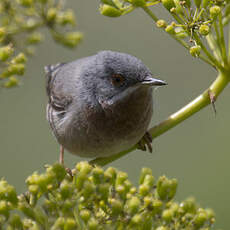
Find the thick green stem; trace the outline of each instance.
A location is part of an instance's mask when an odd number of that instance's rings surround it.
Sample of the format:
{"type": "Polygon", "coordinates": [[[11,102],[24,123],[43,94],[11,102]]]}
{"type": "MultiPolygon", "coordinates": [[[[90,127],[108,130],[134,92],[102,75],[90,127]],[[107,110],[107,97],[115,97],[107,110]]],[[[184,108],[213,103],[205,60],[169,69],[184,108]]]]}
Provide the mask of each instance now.
{"type": "MultiPolygon", "coordinates": [[[[182,108],[178,111],[169,116],[167,119],[150,129],[149,131],[153,138],[155,138],[159,136],[191,116],[209,104],[210,104],[210,100],[209,91],[210,93],[211,91],[215,98],[215,100],[224,89],[226,87],[230,80],[230,71],[221,71],[223,72],[219,72],[219,74],[215,81],[211,84],[211,86],[200,95],[188,104],[182,108]]],[[[90,161],[90,163],[99,165],[104,166],[126,155],[137,148],[137,146],[134,146],[129,149],[107,158],[97,158],[94,160],[90,161]]]]}

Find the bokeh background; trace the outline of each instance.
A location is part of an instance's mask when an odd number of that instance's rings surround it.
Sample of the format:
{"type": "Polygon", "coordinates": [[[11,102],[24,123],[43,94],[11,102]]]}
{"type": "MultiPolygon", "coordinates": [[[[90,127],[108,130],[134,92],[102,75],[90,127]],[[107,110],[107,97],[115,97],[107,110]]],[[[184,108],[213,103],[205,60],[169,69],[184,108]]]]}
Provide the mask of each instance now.
{"type": "MultiPolygon", "coordinates": [[[[69,50],[55,44],[48,35],[46,40],[37,50],[36,55],[30,60],[27,72],[22,84],[19,88],[0,91],[0,176],[6,179],[17,188],[17,192],[23,192],[25,188],[24,179],[34,171],[44,171],[44,164],[51,164],[58,160],[59,147],[52,135],[45,117],[45,111],[47,99],[45,92],[45,78],[43,69],[45,65],[60,62],[64,62],[94,54],[99,51],[107,49],[129,53],[138,57],[150,68],[155,75],[168,82],[168,86],[155,91],[155,113],[152,124],[157,123],[187,103],[209,86],[216,76],[216,72],[199,60],[192,57],[187,51],[154,25],[150,18],[140,9],[128,15],[118,18],[108,18],[100,15],[98,9],[99,1],[76,1],[72,0],[67,3],[75,10],[78,22],[78,27],[84,34],[84,40],[76,50],[69,50]]],[[[164,174],[170,178],[174,177],[178,179],[179,183],[177,199],[181,200],[193,195],[202,206],[213,208],[217,215],[217,228],[229,229],[230,197],[230,155],[229,147],[230,111],[229,102],[230,92],[228,86],[216,103],[217,111],[217,117],[210,106],[206,108],[160,137],[154,140],[153,154],[140,151],[136,151],[123,158],[112,163],[111,165],[127,172],[131,180],[135,185],[138,181],[138,176],[142,167],[150,167],[156,177],[164,174]]],[[[65,162],[71,168],[78,162],[84,159],[65,153],[65,162]]],[[[163,11],[157,8],[156,13],[159,17],[163,11]]]]}

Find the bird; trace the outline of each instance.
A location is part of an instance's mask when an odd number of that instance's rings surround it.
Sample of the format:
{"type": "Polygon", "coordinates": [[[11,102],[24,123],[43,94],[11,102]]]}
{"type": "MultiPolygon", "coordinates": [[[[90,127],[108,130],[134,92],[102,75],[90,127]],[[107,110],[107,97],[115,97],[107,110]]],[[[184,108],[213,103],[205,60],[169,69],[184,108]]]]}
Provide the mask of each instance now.
{"type": "Polygon", "coordinates": [[[107,50],[105,50],[88,57],[84,57],[68,63],[60,63],[53,65],[49,65],[45,67],[46,77],[46,88],[48,99],[46,114],[52,131],[57,140],[60,145],[60,151],[59,162],[64,164],[64,149],[77,156],[88,158],[108,157],[127,149],[138,143],[141,150],[146,150],[145,144],[152,151],[151,143],[152,139],[147,130],[151,120],[153,112],[153,88],[168,84],[165,81],[155,78],[149,68],[145,66],[141,60],[136,57],[129,54],[107,50]]]}

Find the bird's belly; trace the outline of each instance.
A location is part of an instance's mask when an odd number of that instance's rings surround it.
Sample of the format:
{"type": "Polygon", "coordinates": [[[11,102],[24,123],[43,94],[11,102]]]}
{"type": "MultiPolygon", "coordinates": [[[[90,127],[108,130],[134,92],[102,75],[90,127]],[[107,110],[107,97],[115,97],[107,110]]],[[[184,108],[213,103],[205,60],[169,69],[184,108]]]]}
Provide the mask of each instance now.
{"type": "Polygon", "coordinates": [[[140,95],[141,97],[137,99],[132,97],[128,102],[125,102],[117,107],[105,111],[93,112],[87,111],[82,118],[78,117],[78,126],[73,125],[66,130],[64,135],[57,137],[59,143],[72,153],[84,157],[106,157],[127,149],[135,144],[142,138],[146,131],[151,120],[152,114],[152,94],[150,93],[146,95],[140,95]]]}

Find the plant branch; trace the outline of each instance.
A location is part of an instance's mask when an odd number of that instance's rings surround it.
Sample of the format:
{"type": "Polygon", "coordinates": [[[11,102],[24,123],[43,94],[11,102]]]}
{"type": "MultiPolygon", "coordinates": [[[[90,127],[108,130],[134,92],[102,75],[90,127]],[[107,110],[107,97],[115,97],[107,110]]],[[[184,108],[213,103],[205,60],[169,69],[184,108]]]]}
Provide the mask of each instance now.
{"type": "MultiPolygon", "coordinates": [[[[230,71],[219,71],[219,74],[215,81],[211,84],[211,86],[207,89],[200,95],[193,100],[178,111],[169,116],[168,118],[150,129],[149,132],[152,136],[154,138],[155,138],[161,135],[177,125],[205,107],[210,104],[210,99],[209,94],[210,90],[215,97],[215,100],[228,84],[230,80],[230,71]]],[[[136,146],[134,146],[129,149],[107,158],[97,158],[89,162],[92,164],[101,165],[99,166],[104,166],[126,155],[131,152],[137,148],[137,144],[136,146]]]]}

